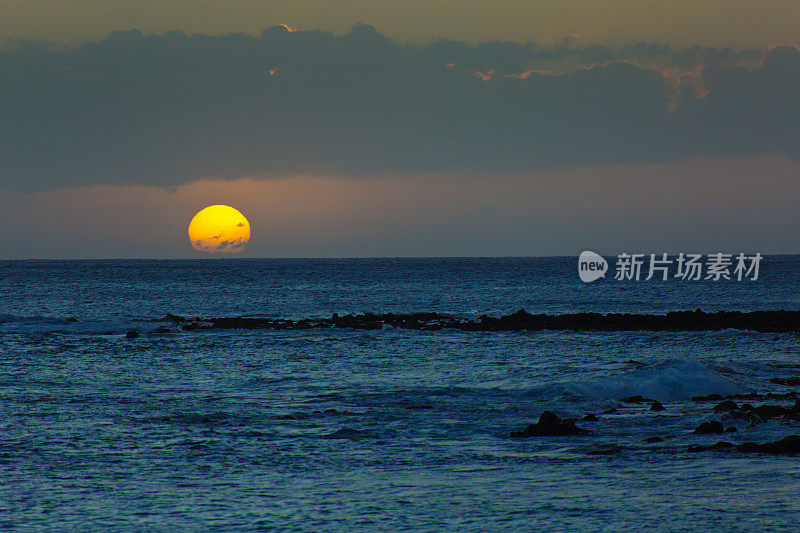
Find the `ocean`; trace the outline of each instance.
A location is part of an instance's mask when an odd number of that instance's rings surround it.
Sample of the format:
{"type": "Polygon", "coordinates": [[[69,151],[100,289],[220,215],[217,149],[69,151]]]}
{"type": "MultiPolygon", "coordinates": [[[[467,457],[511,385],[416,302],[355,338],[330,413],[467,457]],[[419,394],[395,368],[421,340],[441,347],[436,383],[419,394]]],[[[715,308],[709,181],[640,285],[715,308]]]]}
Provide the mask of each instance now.
{"type": "Polygon", "coordinates": [[[523,309],[531,313],[664,313],[680,310],[800,310],[800,256],[765,256],[757,280],[614,280],[613,274],[592,283],[580,282],[576,257],[527,258],[119,260],[0,261],[0,530],[207,531],[795,531],[800,517],[800,465],[797,455],[750,453],[734,448],[702,449],[719,441],[767,443],[800,432],[800,423],[784,417],[740,418],[712,409],[719,402],[697,398],[716,394],[741,403],[791,405],[798,386],[790,378],[800,375],[800,338],[797,334],[744,331],[486,331],[381,329],[218,329],[186,331],[163,318],[169,313],[189,317],[321,318],[344,314],[441,312],[456,317],[502,316],[523,309]],[[512,438],[508,435],[536,422],[546,410],[592,433],[512,438]],[[694,434],[698,424],[718,419],[727,433],[694,434]],[[654,399],[663,404],[664,411],[650,410],[654,399]]]}

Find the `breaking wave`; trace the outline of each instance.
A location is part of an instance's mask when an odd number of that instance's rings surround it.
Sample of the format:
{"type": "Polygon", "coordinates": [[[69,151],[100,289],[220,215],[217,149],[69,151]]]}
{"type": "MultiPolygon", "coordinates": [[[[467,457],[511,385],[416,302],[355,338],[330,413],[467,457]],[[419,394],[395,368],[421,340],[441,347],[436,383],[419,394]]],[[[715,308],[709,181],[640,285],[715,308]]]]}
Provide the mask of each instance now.
{"type": "Polygon", "coordinates": [[[698,362],[689,360],[677,360],[644,367],[622,374],[610,376],[590,381],[570,383],[565,385],[568,392],[594,400],[615,400],[638,395],[643,397],[661,401],[685,400],[695,396],[713,394],[728,395],[742,392],[742,387],[719,373],[698,362]]]}

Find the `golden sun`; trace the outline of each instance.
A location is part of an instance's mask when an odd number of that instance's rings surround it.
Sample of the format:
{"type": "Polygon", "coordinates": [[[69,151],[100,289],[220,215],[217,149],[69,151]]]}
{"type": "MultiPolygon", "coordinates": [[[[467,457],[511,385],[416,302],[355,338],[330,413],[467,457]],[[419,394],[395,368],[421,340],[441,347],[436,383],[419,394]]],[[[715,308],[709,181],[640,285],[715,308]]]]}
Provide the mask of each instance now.
{"type": "Polygon", "coordinates": [[[188,228],[188,234],[193,248],[197,250],[212,253],[238,253],[242,252],[250,238],[250,226],[248,220],[237,210],[231,207],[223,205],[212,205],[201,210],[193,217],[188,228]]]}

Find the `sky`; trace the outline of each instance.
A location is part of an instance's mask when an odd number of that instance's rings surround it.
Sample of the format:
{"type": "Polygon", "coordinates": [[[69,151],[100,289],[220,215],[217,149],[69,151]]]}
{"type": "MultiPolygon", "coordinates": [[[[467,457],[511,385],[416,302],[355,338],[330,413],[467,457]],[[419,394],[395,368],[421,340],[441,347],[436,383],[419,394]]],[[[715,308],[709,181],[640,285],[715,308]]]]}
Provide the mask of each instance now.
{"type": "Polygon", "coordinates": [[[306,257],[576,255],[583,251],[800,253],[800,237],[793,214],[800,198],[800,32],[797,2],[579,2],[429,2],[70,1],[0,1],[0,154],[0,258],[200,258],[185,232],[194,213],[211,204],[230,204],[250,221],[252,237],[241,257],[306,257]]]}

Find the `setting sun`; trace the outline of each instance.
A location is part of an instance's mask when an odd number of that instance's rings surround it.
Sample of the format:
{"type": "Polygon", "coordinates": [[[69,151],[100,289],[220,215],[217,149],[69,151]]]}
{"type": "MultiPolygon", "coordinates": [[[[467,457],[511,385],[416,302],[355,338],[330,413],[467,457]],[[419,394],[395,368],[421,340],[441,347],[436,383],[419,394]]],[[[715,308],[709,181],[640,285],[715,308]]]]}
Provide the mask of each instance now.
{"type": "Polygon", "coordinates": [[[188,234],[193,248],[197,250],[212,253],[239,253],[243,251],[250,237],[250,226],[248,221],[241,212],[231,207],[223,205],[212,205],[198,212],[191,221],[188,230],[188,234]]]}

